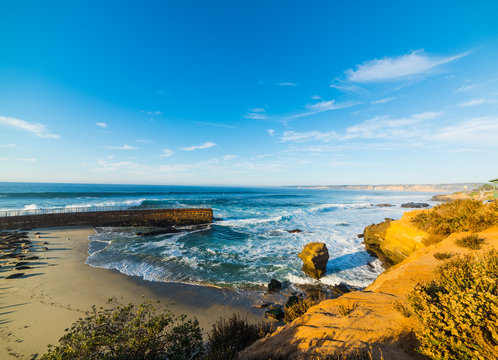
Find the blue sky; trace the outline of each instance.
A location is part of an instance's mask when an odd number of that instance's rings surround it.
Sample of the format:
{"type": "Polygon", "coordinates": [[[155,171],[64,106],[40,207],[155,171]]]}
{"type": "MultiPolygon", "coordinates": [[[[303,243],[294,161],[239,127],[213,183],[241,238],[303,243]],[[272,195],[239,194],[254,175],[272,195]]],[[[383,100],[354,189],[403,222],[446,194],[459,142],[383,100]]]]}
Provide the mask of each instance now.
{"type": "Polygon", "coordinates": [[[32,1],[0,1],[0,181],[71,182],[162,184],[293,185],[346,184],[433,183],[484,181],[497,177],[498,129],[498,3],[494,1],[419,1],[415,2],[329,1],[32,1]]]}

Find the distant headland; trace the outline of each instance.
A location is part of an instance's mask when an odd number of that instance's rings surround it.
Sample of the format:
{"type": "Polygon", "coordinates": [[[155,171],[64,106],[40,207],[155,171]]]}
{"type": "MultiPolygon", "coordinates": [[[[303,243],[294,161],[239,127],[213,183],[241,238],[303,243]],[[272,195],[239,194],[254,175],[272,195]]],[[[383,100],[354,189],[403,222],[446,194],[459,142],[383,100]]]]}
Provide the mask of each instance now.
{"type": "Polygon", "coordinates": [[[471,190],[485,184],[478,182],[473,183],[465,183],[443,184],[396,184],[374,185],[328,185],[306,186],[297,186],[297,188],[308,189],[327,189],[350,190],[362,190],[385,191],[396,191],[419,192],[435,192],[448,193],[471,190]]]}

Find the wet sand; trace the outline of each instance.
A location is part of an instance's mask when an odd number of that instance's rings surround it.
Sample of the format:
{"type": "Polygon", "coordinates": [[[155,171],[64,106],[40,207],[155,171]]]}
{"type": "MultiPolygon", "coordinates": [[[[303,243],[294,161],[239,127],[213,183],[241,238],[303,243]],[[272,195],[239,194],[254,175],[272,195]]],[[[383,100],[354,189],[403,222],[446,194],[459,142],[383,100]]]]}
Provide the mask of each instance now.
{"type": "Polygon", "coordinates": [[[36,245],[32,251],[41,258],[31,261],[32,269],[22,270],[26,275],[17,279],[4,279],[14,272],[6,263],[13,260],[2,259],[0,271],[0,359],[32,359],[35,354],[44,354],[48,344],[55,344],[68,327],[94,305],[104,306],[112,296],[120,303],[141,303],[144,297],[160,301],[164,304],[175,303],[169,308],[176,314],[183,313],[198,319],[205,332],[210,330],[213,323],[221,317],[226,317],[235,312],[252,322],[262,321],[265,310],[250,306],[262,301],[262,294],[253,292],[249,293],[201,286],[171,283],[160,283],[145,281],[139,278],[125,275],[113,270],[93,268],[85,263],[88,247],[88,236],[93,233],[93,228],[67,228],[63,229],[40,229],[40,239],[35,238],[34,231],[30,232],[30,239],[34,243],[47,241],[48,245],[36,245]],[[47,251],[42,250],[42,246],[48,247],[47,251]]]}

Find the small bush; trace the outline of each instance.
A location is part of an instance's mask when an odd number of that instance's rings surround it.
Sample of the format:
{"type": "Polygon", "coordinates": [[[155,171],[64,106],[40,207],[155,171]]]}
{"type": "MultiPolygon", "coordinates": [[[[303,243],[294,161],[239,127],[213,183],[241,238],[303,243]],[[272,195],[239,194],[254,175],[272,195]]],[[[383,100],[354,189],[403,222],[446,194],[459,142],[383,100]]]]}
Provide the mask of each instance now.
{"type": "Polygon", "coordinates": [[[286,323],[291,322],[305,314],[309,308],[318,304],[322,301],[325,300],[325,296],[313,296],[306,298],[299,298],[299,300],[291,305],[285,308],[285,315],[284,319],[286,323]]]}
{"type": "Polygon", "coordinates": [[[480,201],[467,199],[468,200],[457,200],[436,206],[432,209],[420,213],[411,220],[417,227],[427,232],[442,235],[448,235],[455,232],[469,231],[478,232],[498,224],[498,202],[493,202],[488,204],[484,204],[480,201]]]}
{"type": "Polygon", "coordinates": [[[207,345],[208,353],[205,360],[226,360],[237,359],[237,354],[242,350],[257,340],[267,335],[275,330],[272,323],[248,324],[246,320],[242,320],[237,314],[233,314],[229,319],[221,319],[214,324],[211,332],[208,337],[208,341],[207,345]]]}
{"type": "Polygon", "coordinates": [[[469,255],[451,260],[440,266],[436,280],[424,285],[417,285],[410,295],[409,299],[414,312],[419,319],[422,325],[417,336],[420,341],[420,352],[433,359],[486,360],[498,359],[498,253],[495,249],[483,255],[477,256],[469,255]]]}
{"type": "Polygon", "coordinates": [[[340,305],[338,306],[339,310],[339,313],[344,316],[346,316],[353,312],[358,306],[357,302],[352,304],[344,305],[340,305]]]}
{"type": "Polygon", "coordinates": [[[472,250],[479,250],[483,242],[483,239],[479,238],[479,236],[475,234],[471,234],[462,237],[456,240],[456,242],[455,242],[458,246],[468,248],[472,250]]]}
{"type": "Polygon", "coordinates": [[[445,252],[437,252],[432,256],[438,260],[446,260],[451,258],[455,255],[454,254],[445,252]]]}
{"type": "Polygon", "coordinates": [[[398,301],[394,301],[393,304],[393,308],[401,313],[404,317],[408,318],[411,317],[412,314],[408,307],[405,306],[402,302],[398,301]]]}
{"type": "Polygon", "coordinates": [[[40,359],[47,360],[77,359],[86,360],[113,360],[122,359],[126,360],[167,359],[183,360],[192,359],[201,359],[204,351],[201,331],[197,320],[187,320],[185,315],[175,316],[167,309],[160,309],[149,300],[147,300],[137,307],[133,304],[123,305],[117,305],[115,301],[111,301],[111,308],[107,309],[101,307],[98,311],[94,305],[91,311],[86,313],[85,318],[81,318],[74,323],[69,331],[59,341],[59,346],[50,346],[47,354],[43,355],[40,359]]]}

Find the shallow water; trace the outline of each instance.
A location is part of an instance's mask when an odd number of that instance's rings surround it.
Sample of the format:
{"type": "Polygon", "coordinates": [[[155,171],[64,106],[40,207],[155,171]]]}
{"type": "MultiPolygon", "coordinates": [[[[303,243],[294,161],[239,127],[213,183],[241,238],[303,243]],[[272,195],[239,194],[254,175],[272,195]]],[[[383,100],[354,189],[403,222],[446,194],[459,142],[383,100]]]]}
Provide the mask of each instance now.
{"type": "Polygon", "coordinates": [[[153,281],[193,283],[223,287],[252,288],[264,285],[272,278],[303,284],[316,282],[301,272],[301,261],[297,256],[305,244],[311,241],[326,242],[330,255],[326,275],[320,282],[331,285],[344,282],[357,287],[365,287],[375,279],[382,270],[380,263],[368,254],[356,234],[362,233],[365,226],[382,221],[385,217],[399,218],[404,211],[399,205],[408,201],[427,202],[432,193],[387,192],[283,188],[184,187],[180,186],[90,185],[62,184],[13,184],[1,183],[0,188],[0,209],[29,209],[59,207],[89,207],[114,205],[190,207],[211,207],[217,219],[206,228],[185,228],[178,233],[146,237],[135,235],[142,230],[127,228],[100,228],[91,236],[87,264],[92,266],[113,269],[129,275],[134,275],[153,281]],[[396,206],[388,208],[376,207],[380,203],[389,203],[396,206]],[[300,233],[288,233],[293,229],[301,229],[300,233]]]}

